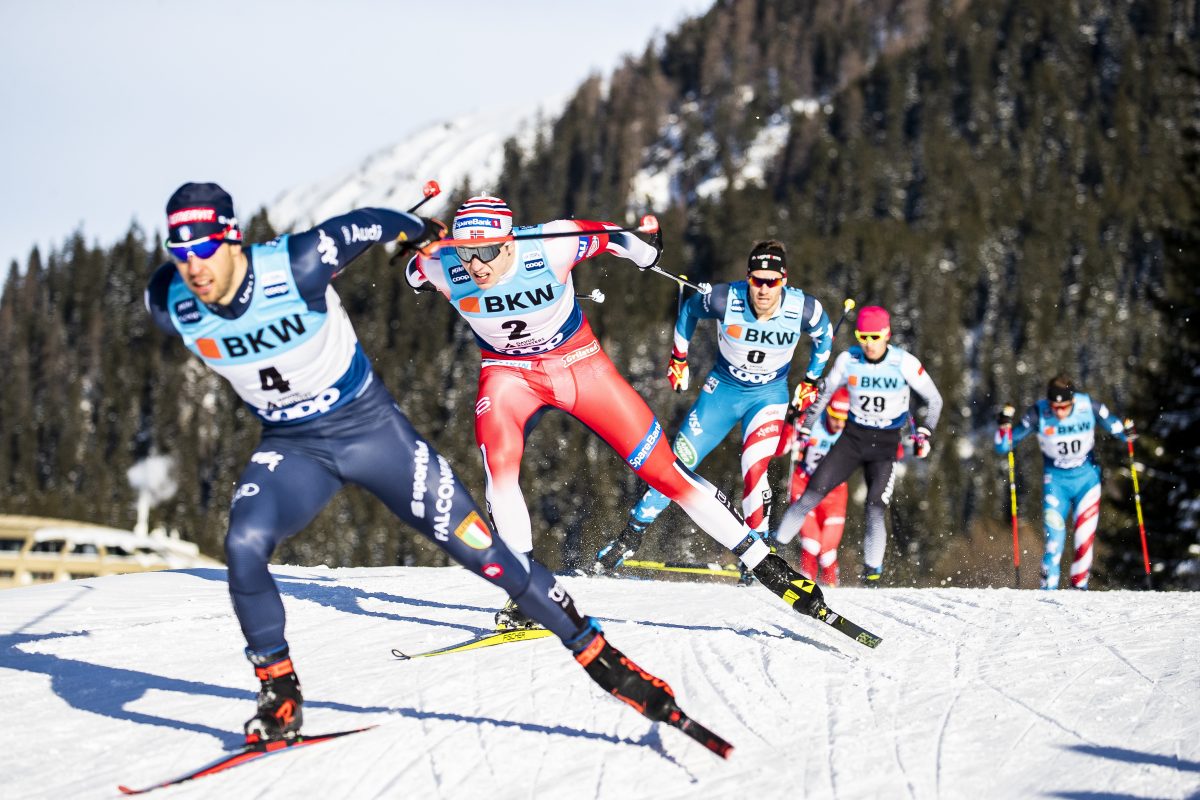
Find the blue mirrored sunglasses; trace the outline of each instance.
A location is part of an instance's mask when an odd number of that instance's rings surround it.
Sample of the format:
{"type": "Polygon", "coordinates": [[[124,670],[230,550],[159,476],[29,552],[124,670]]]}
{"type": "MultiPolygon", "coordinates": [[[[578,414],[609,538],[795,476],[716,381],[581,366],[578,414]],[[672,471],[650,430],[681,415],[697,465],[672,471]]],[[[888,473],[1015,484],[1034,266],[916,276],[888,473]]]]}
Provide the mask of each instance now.
{"type": "Polygon", "coordinates": [[[189,255],[193,255],[202,260],[212,257],[225,241],[226,233],[219,233],[204,239],[180,245],[176,245],[169,242],[165,245],[175,259],[181,262],[187,262],[189,255]]]}
{"type": "Polygon", "coordinates": [[[464,265],[469,263],[473,258],[477,258],[481,261],[485,263],[491,262],[497,258],[503,245],[485,245],[487,246],[467,247],[455,247],[455,252],[464,265]]]}

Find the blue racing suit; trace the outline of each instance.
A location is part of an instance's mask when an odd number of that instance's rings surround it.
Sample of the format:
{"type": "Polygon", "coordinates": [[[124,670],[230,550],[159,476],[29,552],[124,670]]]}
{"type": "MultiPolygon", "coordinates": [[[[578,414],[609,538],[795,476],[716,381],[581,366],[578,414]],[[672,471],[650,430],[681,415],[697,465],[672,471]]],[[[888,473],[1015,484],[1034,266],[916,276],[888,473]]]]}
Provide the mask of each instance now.
{"type": "Polygon", "coordinates": [[[373,243],[391,240],[403,231],[410,239],[422,234],[423,223],[412,215],[368,207],[329,219],[312,229],[245,249],[249,268],[230,305],[205,305],[189,290],[174,264],[165,264],[153,275],[146,292],[146,305],[158,327],[180,338],[193,353],[226,379],[263,424],[262,439],[240,477],[232,502],[225,546],[233,604],[251,654],[265,657],[286,647],[283,604],[267,563],[278,544],[304,528],[346,482],[358,484],[377,496],[398,517],[421,532],[461,565],[505,589],[525,612],[572,645],[594,630],[546,568],[507,547],[492,531],[449,464],[413,427],[374,373],[330,281],[373,243]]]}
{"type": "Polygon", "coordinates": [[[1041,589],[1058,589],[1068,516],[1074,529],[1074,551],[1070,574],[1071,585],[1079,590],[1087,587],[1100,506],[1101,471],[1094,455],[1095,431],[1102,428],[1122,441],[1126,440],[1123,424],[1102,404],[1095,404],[1087,393],[1076,392],[1071,413],[1060,421],[1044,398],[1027,409],[1011,430],[1011,441],[1002,429],[995,434],[995,451],[1004,454],[1031,433],[1036,431],[1044,462],[1043,491],[1043,517],[1046,541],[1041,572],[1041,589]]]}
{"type": "MultiPolygon", "coordinates": [[[[686,466],[694,470],[740,420],[742,429],[743,512],[747,526],[761,533],[767,532],[771,493],[766,475],[770,459],[775,454],[788,401],[787,374],[802,333],[811,337],[813,342],[804,379],[815,384],[824,370],[832,347],[832,327],[819,300],[796,288],[784,287],[778,308],[767,318],[759,319],[752,306],[746,281],[714,285],[710,293],[693,295],[680,309],[674,336],[676,353],[684,357],[699,319],[717,319],[719,355],[673,444],[673,451],[686,466]]],[[[631,512],[631,523],[640,529],[650,525],[671,502],[662,492],[650,488],[631,512]]]]}

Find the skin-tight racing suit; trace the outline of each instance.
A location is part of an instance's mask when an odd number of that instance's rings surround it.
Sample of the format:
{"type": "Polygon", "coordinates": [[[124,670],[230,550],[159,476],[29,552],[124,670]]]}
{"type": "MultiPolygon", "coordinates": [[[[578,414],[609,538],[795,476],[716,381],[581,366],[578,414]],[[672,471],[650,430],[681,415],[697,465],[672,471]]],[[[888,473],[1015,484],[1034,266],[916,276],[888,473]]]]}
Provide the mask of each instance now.
{"type": "Polygon", "coordinates": [[[345,483],[360,484],[464,567],[508,592],[525,612],[570,644],[595,630],[547,569],[505,545],[491,530],[446,459],[418,434],[374,373],[330,280],[373,243],[420,234],[423,224],[416,216],[366,207],[328,220],[310,230],[246,248],[249,268],[230,306],[204,304],[187,288],[173,263],[160,266],[147,287],[146,304],[156,324],[167,333],[181,338],[191,352],[228,381],[263,425],[261,440],[239,478],[233,499],[225,546],[230,594],[253,661],[264,663],[275,653],[286,652],[284,606],[267,564],[279,543],[303,529],[345,483]]]}
{"type": "MultiPolygon", "coordinates": [[[[515,268],[497,284],[485,290],[472,281],[453,248],[441,248],[433,258],[419,257],[416,270],[437,288],[472,327],[483,356],[476,408],[476,434],[486,473],[488,505],[499,534],[518,552],[532,550],[531,520],[517,479],[526,438],[542,410],[556,408],[574,416],[610,445],[642,479],[680,505],[701,529],[739,556],[751,570],[769,554],[766,544],[744,524],[722,493],[675,458],[656,416],[612,364],[593,333],[575,297],[572,270],[584,260],[605,252],[646,266],[654,262],[656,250],[631,234],[615,232],[516,241],[515,268]]],[[[558,220],[514,230],[517,234],[557,233],[615,228],[609,223],[580,220],[558,220]]]]}
{"type": "Polygon", "coordinates": [[[1124,426],[1104,405],[1093,401],[1088,394],[1075,391],[1073,409],[1065,419],[1059,420],[1044,398],[1028,408],[1012,428],[1012,445],[1000,430],[996,433],[995,450],[1003,455],[1032,432],[1036,432],[1044,463],[1043,492],[1043,517],[1046,541],[1041,570],[1041,589],[1057,589],[1060,581],[1061,561],[1065,545],[1067,520],[1070,519],[1074,532],[1074,552],[1070,570],[1070,586],[1079,589],[1087,588],[1099,515],[1101,494],[1101,471],[1094,454],[1096,429],[1102,429],[1122,441],[1126,440],[1124,426]]]}
{"type": "MultiPolygon", "coordinates": [[[[768,481],[768,462],[774,456],[788,402],[788,377],[791,361],[802,334],[810,335],[813,344],[803,380],[816,384],[825,368],[832,344],[831,325],[818,299],[795,288],[785,286],[777,309],[767,318],[759,319],[748,296],[748,281],[714,285],[709,294],[694,294],[681,306],[674,333],[674,351],[684,359],[699,319],[717,319],[719,355],[673,444],[674,452],[685,465],[694,470],[740,420],[742,432],[743,513],[747,524],[761,534],[766,534],[772,493],[768,481]]],[[[648,526],[667,508],[670,499],[651,488],[631,511],[631,524],[643,529],[648,526]]]]}

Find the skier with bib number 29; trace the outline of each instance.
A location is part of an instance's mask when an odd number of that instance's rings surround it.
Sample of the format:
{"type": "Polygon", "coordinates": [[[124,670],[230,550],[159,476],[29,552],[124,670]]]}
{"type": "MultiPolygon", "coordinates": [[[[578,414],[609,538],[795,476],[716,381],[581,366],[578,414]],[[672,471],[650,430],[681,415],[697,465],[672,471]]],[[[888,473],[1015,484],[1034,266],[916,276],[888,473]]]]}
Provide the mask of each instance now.
{"type": "Polygon", "coordinates": [[[942,397],[918,358],[891,343],[890,315],[882,306],[867,306],[858,311],[855,334],[858,344],[841,353],[833,362],[824,391],[805,417],[800,430],[801,439],[807,438],[813,420],[818,419],[836,391],[846,385],[850,399],[849,418],[841,435],[815,469],[803,494],[785,513],[776,535],[781,544],[790,542],[800,530],[808,514],[836,487],[846,481],[859,466],[863,468],[867,486],[863,584],[878,587],[886,544],[885,509],[891,498],[897,453],[903,431],[910,423],[910,397],[913,390],[927,402],[924,419],[911,439],[915,457],[927,458],[942,405],[942,397]]]}

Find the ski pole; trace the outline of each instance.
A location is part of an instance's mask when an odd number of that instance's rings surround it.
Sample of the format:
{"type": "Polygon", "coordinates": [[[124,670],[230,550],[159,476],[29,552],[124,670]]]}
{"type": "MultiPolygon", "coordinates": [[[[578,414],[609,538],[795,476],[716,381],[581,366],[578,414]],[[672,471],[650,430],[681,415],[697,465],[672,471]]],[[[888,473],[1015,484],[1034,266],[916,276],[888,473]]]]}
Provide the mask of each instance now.
{"type": "MultiPolygon", "coordinates": [[[[777,455],[781,455],[786,444],[785,440],[790,429],[795,423],[800,411],[795,404],[789,402],[783,425],[780,432],[780,438],[776,450],[777,455]]],[[[855,308],[855,301],[851,298],[845,298],[843,305],[843,312],[833,327],[831,334],[831,346],[836,337],[837,333],[850,311],[855,308]]]]}
{"type": "MultiPolygon", "coordinates": [[[[1007,457],[1008,465],[1008,475],[1010,494],[1010,512],[1012,528],[1014,572],[1014,588],[1020,589],[1020,579],[1019,575],[1020,561],[1018,526],[1017,497],[1015,481],[1015,462],[1012,430],[1011,425],[1007,431],[1008,449],[1007,457]]],[[[1006,405],[1004,412],[1007,417],[1012,418],[1015,413],[1015,408],[1006,405]]]]}
{"type": "MultiPolygon", "coordinates": [[[[1146,580],[1146,589],[1153,590],[1150,562],[1140,497],[1136,463],[1134,459],[1134,445],[1132,439],[1127,439],[1127,442],[1134,493],[1135,505],[1144,560],[1144,565],[1146,580]]],[[[1131,427],[1131,421],[1126,421],[1126,428],[1131,427]]]]}
{"type": "Polygon", "coordinates": [[[431,179],[425,183],[422,189],[424,195],[423,199],[407,210],[407,213],[413,214],[423,205],[431,199],[441,193],[440,187],[436,180],[431,179]]]}
{"type": "Polygon", "coordinates": [[[608,234],[625,232],[654,233],[659,230],[657,219],[652,215],[644,215],[636,226],[617,227],[601,229],[544,233],[533,233],[511,234],[504,236],[463,239],[443,239],[430,243],[429,249],[434,250],[446,247],[478,247],[515,241],[519,241],[608,234]]]}
{"type": "MultiPolygon", "coordinates": [[[[441,192],[440,186],[437,181],[430,179],[422,186],[423,199],[407,209],[407,213],[413,214],[423,205],[441,192]]],[[[395,266],[408,252],[403,248],[399,248],[389,259],[389,266],[395,266]]],[[[431,286],[426,289],[418,289],[415,291],[438,291],[431,286]]]]}
{"type": "Polygon", "coordinates": [[[603,304],[606,298],[605,294],[598,289],[593,289],[589,294],[575,294],[576,299],[582,299],[591,300],[599,304],[603,304]]]}

